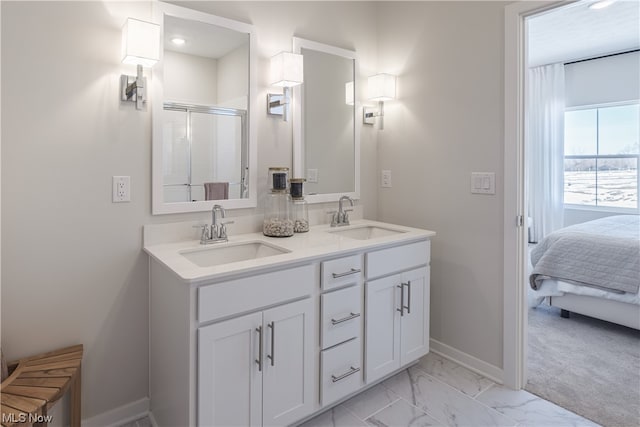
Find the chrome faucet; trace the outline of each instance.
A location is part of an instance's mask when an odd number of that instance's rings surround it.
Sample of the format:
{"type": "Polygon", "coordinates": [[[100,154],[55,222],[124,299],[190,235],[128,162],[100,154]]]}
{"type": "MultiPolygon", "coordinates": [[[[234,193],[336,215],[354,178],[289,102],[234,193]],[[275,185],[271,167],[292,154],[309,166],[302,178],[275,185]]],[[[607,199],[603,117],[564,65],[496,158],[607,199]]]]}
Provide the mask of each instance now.
{"type": "Polygon", "coordinates": [[[353,209],[343,209],[343,201],[349,201],[352,208],[354,205],[354,201],[349,196],[343,195],[339,200],[339,210],[332,212],[333,214],[331,223],[331,227],[345,226],[350,225],[348,213],[349,212],[353,211],[353,209]]]}
{"type": "Polygon", "coordinates": [[[227,242],[228,240],[226,225],[235,223],[234,221],[218,222],[218,211],[221,218],[225,218],[226,214],[224,209],[221,205],[215,204],[212,209],[212,222],[210,226],[206,224],[205,225],[193,226],[202,230],[200,243],[205,244],[227,242]]]}

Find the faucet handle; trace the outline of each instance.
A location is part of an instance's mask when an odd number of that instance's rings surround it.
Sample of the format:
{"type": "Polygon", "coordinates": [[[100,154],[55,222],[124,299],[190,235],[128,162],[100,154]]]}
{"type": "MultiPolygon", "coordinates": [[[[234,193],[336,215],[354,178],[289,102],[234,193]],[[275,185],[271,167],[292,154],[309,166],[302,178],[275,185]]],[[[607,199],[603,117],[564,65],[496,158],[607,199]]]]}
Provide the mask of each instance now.
{"type": "Polygon", "coordinates": [[[227,239],[227,232],[226,225],[235,223],[233,222],[235,221],[226,221],[220,223],[218,233],[218,238],[223,239],[227,239]]]}
{"type": "Polygon", "coordinates": [[[202,224],[198,225],[193,225],[192,228],[197,228],[201,229],[201,242],[203,242],[207,240],[208,239],[209,231],[209,225],[207,224],[202,224]]]}
{"type": "Polygon", "coordinates": [[[325,213],[333,215],[332,216],[331,218],[331,222],[330,226],[332,227],[336,227],[336,226],[339,221],[338,222],[339,212],[334,210],[332,211],[328,211],[325,213]]]}

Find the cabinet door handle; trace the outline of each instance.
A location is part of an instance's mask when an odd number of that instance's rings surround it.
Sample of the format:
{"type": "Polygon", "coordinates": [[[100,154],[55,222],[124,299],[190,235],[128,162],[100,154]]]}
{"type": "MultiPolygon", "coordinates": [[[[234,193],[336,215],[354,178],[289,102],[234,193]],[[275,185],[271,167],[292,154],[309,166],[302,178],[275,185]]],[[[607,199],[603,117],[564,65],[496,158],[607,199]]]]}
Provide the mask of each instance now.
{"type": "Polygon", "coordinates": [[[360,368],[356,368],[352,366],[351,366],[349,371],[343,374],[336,377],[335,375],[331,375],[332,381],[334,383],[344,379],[360,371],[360,368]]]}
{"type": "Polygon", "coordinates": [[[335,280],[335,278],[339,278],[354,274],[362,272],[361,271],[361,269],[359,269],[351,268],[350,271],[345,272],[341,273],[332,273],[332,276],[335,280]]]}
{"type": "MultiPolygon", "coordinates": [[[[408,283],[402,283],[403,288],[405,286],[406,286],[408,291],[407,294],[407,306],[404,306],[407,312],[407,314],[410,314],[411,298],[411,282],[410,280],[406,282],[408,283]]],[[[403,305],[404,304],[404,300],[402,300],[403,305]]]]}
{"type": "Polygon", "coordinates": [[[263,349],[262,328],[262,326],[260,326],[255,329],[258,334],[259,344],[259,353],[258,357],[259,358],[254,361],[258,364],[258,369],[260,373],[262,371],[263,363],[262,359],[263,349]]]}
{"type": "Polygon", "coordinates": [[[355,313],[351,312],[349,316],[337,320],[332,318],[331,321],[332,325],[335,325],[351,320],[361,316],[361,314],[359,313],[355,313]]]}
{"type": "Polygon", "coordinates": [[[275,360],[275,322],[273,321],[268,324],[268,326],[271,330],[271,355],[267,355],[267,356],[271,361],[271,366],[274,366],[275,360]]]}
{"type": "Polygon", "coordinates": [[[398,288],[400,288],[401,293],[400,298],[400,308],[395,309],[400,312],[402,317],[403,315],[404,317],[404,307],[405,309],[404,302],[404,284],[403,284],[395,286],[398,288]]]}

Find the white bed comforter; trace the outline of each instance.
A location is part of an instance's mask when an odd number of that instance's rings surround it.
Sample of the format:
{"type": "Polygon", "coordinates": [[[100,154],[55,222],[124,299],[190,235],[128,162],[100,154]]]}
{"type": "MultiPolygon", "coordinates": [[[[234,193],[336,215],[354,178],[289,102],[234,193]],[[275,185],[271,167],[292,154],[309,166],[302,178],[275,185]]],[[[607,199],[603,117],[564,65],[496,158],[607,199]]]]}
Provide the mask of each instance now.
{"type": "Polygon", "coordinates": [[[532,250],[531,257],[533,268],[529,283],[533,289],[537,290],[545,279],[557,279],[571,284],[596,288],[611,292],[637,294],[640,287],[640,215],[619,215],[600,219],[564,228],[548,235],[532,250]]]}

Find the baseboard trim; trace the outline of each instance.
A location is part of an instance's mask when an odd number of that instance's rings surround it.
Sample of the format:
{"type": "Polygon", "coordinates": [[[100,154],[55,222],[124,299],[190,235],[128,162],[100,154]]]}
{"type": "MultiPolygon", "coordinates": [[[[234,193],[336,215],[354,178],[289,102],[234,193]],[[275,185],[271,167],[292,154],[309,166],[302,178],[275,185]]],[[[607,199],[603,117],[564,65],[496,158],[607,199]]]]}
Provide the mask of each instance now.
{"type": "Polygon", "coordinates": [[[82,420],[82,427],[116,427],[144,417],[149,415],[150,402],[149,398],[144,398],[137,401],[121,406],[87,419],[82,420]]]}
{"type": "Polygon", "coordinates": [[[450,360],[497,383],[502,384],[503,382],[504,374],[502,369],[488,363],[468,354],[446,344],[440,342],[434,339],[430,339],[430,350],[437,354],[450,360]]]}

